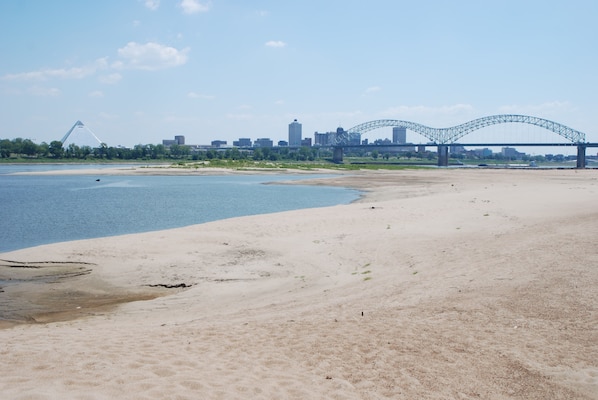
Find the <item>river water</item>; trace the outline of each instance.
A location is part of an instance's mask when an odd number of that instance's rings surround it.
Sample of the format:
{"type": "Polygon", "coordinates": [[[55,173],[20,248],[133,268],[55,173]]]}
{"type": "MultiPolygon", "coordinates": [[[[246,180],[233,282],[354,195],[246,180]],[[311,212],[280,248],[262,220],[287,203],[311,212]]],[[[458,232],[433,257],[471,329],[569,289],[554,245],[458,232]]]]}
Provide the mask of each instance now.
{"type": "MultiPolygon", "coordinates": [[[[321,186],[264,184],[266,183],[319,177],[323,175],[266,175],[186,176],[100,176],[82,175],[10,175],[15,172],[72,168],[74,166],[18,166],[0,165],[0,252],[65,241],[93,238],[174,228],[234,217],[351,203],[359,196],[359,192],[351,189],[321,186]]],[[[99,168],[95,164],[87,168],[99,168]]]]}

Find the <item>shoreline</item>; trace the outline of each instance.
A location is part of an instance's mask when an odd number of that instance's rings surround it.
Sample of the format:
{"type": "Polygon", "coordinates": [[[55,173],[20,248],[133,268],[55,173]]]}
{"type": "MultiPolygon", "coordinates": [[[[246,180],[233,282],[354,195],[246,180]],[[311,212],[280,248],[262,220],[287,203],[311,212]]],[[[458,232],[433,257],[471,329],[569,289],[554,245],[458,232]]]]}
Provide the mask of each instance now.
{"type": "Polygon", "coordinates": [[[72,169],[41,171],[32,171],[14,172],[9,175],[21,175],[25,176],[30,175],[87,175],[110,176],[145,175],[161,176],[182,175],[229,175],[258,174],[262,175],[279,174],[310,174],[327,173],[331,174],[353,172],[343,170],[325,169],[313,168],[315,169],[269,168],[243,168],[239,169],[215,167],[176,167],[171,164],[157,165],[139,165],[111,167],[107,163],[105,168],[92,168],[72,169]]]}
{"type": "Polygon", "coordinates": [[[100,397],[136,398],[192,397],[329,398],[520,398],[533,399],[556,398],[597,399],[598,387],[598,351],[595,347],[598,272],[595,267],[595,236],[598,232],[598,216],[594,206],[598,188],[598,177],[592,170],[432,170],[356,171],[310,182],[356,188],[366,193],[359,201],[345,205],[229,219],[169,230],[48,245],[0,254],[0,258],[24,262],[47,261],[91,264],[92,273],[77,277],[77,285],[64,285],[63,290],[87,291],[98,297],[107,293],[139,293],[160,290],[162,295],[151,300],[126,302],[112,308],[77,308],[78,318],[18,326],[0,330],[0,339],[4,343],[3,394],[35,397],[46,389],[49,397],[70,397],[93,393],[100,397]]]}

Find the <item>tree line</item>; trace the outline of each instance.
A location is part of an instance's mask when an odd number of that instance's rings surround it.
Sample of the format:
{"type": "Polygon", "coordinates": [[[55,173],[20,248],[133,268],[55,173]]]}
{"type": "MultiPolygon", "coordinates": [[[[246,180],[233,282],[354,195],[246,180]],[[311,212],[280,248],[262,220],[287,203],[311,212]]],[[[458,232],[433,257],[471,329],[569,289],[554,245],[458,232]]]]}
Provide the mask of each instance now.
{"type": "Polygon", "coordinates": [[[49,145],[45,142],[38,144],[29,139],[16,138],[11,140],[7,139],[0,139],[0,159],[15,159],[82,160],[167,160],[171,159],[182,160],[207,160],[216,159],[270,161],[286,160],[305,161],[313,161],[325,157],[331,157],[331,151],[308,147],[294,148],[286,148],[282,147],[272,148],[267,147],[250,149],[236,148],[195,149],[190,146],[174,144],[169,146],[149,144],[139,144],[129,148],[108,146],[104,143],[97,147],[81,146],[72,143],[65,147],[61,141],[52,141],[49,145]]]}
{"type": "MultiPolygon", "coordinates": [[[[104,143],[95,148],[88,146],[79,146],[73,143],[65,147],[61,141],[52,141],[49,145],[45,142],[38,144],[29,139],[16,138],[11,140],[7,139],[0,139],[0,159],[36,159],[57,161],[62,160],[164,160],[243,160],[266,161],[314,161],[332,159],[332,152],[328,148],[308,147],[293,148],[289,147],[227,148],[198,149],[185,145],[139,144],[129,148],[108,146],[104,143]]],[[[353,148],[346,150],[345,157],[370,157],[375,160],[379,158],[386,160],[393,158],[410,160],[414,158],[424,161],[431,162],[435,159],[436,153],[427,151],[422,153],[410,151],[395,153],[379,150],[353,148]]],[[[531,156],[523,155],[520,159],[525,162],[532,161],[562,161],[567,158],[562,155],[531,156]]],[[[460,160],[475,159],[483,159],[465,154],[451,154],[451,158],[460,160]]],[[[482,158],[499,161],[512,160],[499,153],[482,158]]]]}

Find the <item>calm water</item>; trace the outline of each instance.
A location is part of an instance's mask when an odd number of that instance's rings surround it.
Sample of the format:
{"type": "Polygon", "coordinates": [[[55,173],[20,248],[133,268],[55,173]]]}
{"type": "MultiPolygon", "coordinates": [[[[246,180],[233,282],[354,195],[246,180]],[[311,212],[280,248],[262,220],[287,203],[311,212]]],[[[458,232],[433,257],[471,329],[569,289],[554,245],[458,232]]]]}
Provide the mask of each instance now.
{"type": "MultiPolygon", "coordinates": [[[[243,176],[101,176],[99,183],[94,176],[17,176],[5,174],[9,167],[15,172],[15,166],[0,166],[0,252],[58,242],[142,232],[179,227],[233,217],[350,203],[360,195],[358,191],[342,188],[296,185],[264,185],[265,182],[311,178],[286,175],[268,176],[251,175],[243,176]]],[[[42,169],[48,166],[33,166],[42,169]]]]}

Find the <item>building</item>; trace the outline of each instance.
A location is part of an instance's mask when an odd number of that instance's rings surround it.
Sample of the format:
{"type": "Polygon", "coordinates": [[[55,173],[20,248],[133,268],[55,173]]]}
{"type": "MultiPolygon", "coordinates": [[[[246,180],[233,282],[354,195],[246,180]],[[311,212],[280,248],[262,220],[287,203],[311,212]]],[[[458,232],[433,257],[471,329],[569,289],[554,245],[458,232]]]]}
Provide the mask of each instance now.
{"type": "Polygon", "coordinates": [[[181,135],[176,135],[178,136],[174,136],[174,140],[170,140],[166,139],[163,140],[162,143],[164,146],[170,146],[175,144],[180,145],[185,145],[185,137],[181,135]]]}
{"type": "Polygon", "coordinates": [[[235,141],[233,141],[233,146],[238,147],[252,147],[252,142],[250,138],[239,138],[239,140],[235,141]]]}
{"type": "Polygon", "coordinates": [[[483,148],[481,149],[475,149],[474,148],[473,153],[476,157],[484,159],[487,158],[491,157],[493,154],[492,150],[488,148],[483,148]]]}
{"type": "Polygon", "coordinates": [[[406,128],[404,127],[393,127],[393,136],[392,143],[399,144],[405,144],[406,142],[406,128]]]}
{"type": "Polygon", "coordinates": [[[214,147],[223,147],[227,145],[227,141],[219,140],[215,140],[211,142],[211,146],[214,147]]]}
{"type": "Polygon", "coordinates": [[[311,147],[312,145],[312,139],[310,138],[306,138],[301,141],[301,146],[304,147],[311,147]]]}
{"type": "Polygon", "coordinates": [[[452,154],[462,154],[466,153],[466,148],[465,150],[464,146],[458,144],[454,144],[449,147],[449,152],[452,154]]]}
{"type": "Polygon", "coordinates": [[[340,138],[347,137],[348,139],[347,144],[352,145],[361,145],[361,133],[355,132],[350,133],[346,131],[341,127],[338,127],[336,131],[336,137],[337,141],[340,138]]]}
{"type": "Polygon", "coordinates": [[[521,159],[524,154],[525,156],[525,153],[521,153],[516,150],[515,148],[507,147],[503,147],[501,151],[502,155],[506,158],[511,159],[521,159]]]}
{"type": "Polygon", "coordinates": [[[255,147],[273,147],[273,142],[271,139],[267,138],[258,138],[254,143],[255,147]]]}
{"type": "Polygon", "coordinates": [[[314,146],[328,146],[333,144],[335,140],[336,132],[332,132],[320,133],[316,131],[314,134],[314,146]]]}
{"type": "Polygon", "coordinates": [[[295,120],[290,124],[289,125],[288,138],[289,146],[293,147],[293,146],[297,147],[301,146],[302,136],[302,126],[301,124],[297,122],[297,119],[293,119],[295,120]]]}

